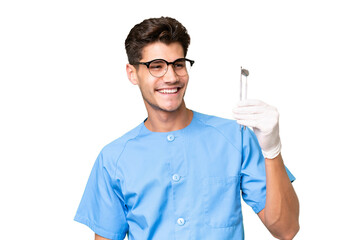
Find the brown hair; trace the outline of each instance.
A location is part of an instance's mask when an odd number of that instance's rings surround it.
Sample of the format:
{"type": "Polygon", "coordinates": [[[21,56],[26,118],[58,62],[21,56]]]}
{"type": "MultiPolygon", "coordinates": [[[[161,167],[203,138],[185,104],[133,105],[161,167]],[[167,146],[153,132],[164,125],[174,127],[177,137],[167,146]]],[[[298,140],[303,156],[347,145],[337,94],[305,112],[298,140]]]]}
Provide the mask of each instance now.
{"type": "Polygon", "coordinates": [[[159,18],[153,18],[147,19],[140,23],[134,26],[129,33],[125,41],[125,45],[126,51],[128,58],[129,64],[134,64],[138,62],[142,59],[142,51],[145,46],[151,43],[159,41],[168,44],[178,42],[182,45],[184,52],[184,56],[186,56],[189,44],[190,44],[190,37],[186,29],[180,22],[175,19],[168,17],[161,17],[159,18]]]}

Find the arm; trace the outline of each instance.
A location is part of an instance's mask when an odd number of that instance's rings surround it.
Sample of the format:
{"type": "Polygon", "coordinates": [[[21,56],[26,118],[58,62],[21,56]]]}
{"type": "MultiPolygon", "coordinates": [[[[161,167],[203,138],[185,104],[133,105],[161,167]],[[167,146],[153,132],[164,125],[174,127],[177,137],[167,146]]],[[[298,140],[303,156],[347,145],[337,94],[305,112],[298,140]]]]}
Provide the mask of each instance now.
{"type": "Polygon", "coordinates": [[[264,224],[274,237],[281,239],[291,239],[295,236],[299,229],[299,202],[285,169],[281,155],[280,153],[278,156],[273,159],[265,159],[266,173],[266,201],[265,208],[257,214],[264,224]]]}
{"type": "Polygon", "coordinates": [[[235,118],[240,125],[252,127],[257,138],[265,158],[266,184],[266,199],[265,208],[257,214],[270,232],[277,238],[286,240],[291,239],[295,236],[299,229],[299,202],[285,169],[281,154],[281,143],[279,133],[279,114],[276,108],[258,100],[245,100],[240,102],[233,110],[235,118]]]}
{"type": "Polygon", "coordinates": [[[104,238],[96,234],[95,235],[95,240],[109,240],[111,239],[104,238]]]}

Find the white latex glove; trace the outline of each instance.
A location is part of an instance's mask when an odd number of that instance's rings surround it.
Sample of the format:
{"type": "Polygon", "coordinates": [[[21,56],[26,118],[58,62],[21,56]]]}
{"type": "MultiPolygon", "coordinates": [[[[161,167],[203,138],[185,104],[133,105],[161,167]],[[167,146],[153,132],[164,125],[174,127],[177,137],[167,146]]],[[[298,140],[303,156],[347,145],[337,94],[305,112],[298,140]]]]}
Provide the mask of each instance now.
{"type": "Polygon", "coordinates": [[[276,108],[265,103],[259,100],[251,100],[249,99],[240,101],[233,110],[233,115],[239,124],[245,126],[252,127],[254,132],[257,137],[265,158],[272,159],[279,155],[281,148],[281,143],[279,133],[279,114],[276,108]]]}

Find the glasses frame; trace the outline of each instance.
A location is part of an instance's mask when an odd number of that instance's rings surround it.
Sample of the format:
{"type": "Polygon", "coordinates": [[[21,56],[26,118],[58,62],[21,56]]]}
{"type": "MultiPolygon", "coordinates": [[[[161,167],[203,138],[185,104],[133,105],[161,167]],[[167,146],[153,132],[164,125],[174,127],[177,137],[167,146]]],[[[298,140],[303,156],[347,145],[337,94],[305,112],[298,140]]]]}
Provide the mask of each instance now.
{"type": "MultiPolygon", "coordinates": [[[[146,62],[137,62],[132,65],[140,65],[138,64],[145,65],[147,67],[150,74],[155,77],[162,77],[166,74],[168,70],[168,66],[171,65],[173,65],[174,68],[174,63],[178,62],[176,61],[184,60],[189,62],[190,63],[190,67],[192,67],[195,62],[196,61],[185,58],[179,58],[172,62],[169,62],[164,59],[156,59],[146,62]],[[155,61],[160,61],[158,60],[164,61],[167,65],[167,66],[166,70],[162,76],[155,76],[151,73],[150,68],[150,64],[155,61]]],[[[175,69],[174,71],[178,76],[181,76],[176,73],[175,69]]]]}

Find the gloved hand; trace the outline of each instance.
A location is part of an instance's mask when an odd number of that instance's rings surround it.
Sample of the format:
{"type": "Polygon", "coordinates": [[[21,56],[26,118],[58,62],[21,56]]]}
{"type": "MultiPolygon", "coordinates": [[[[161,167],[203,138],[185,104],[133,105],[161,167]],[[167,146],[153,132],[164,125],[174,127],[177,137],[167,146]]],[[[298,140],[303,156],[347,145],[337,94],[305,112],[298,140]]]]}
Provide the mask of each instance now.
{"type": "Polygon", "coordinates": [[[281,148],[281,143],[279,133],[279,114],[276,108],[265,103],[259,100],[252,100],[248,99],[239,102],[233,110],[233,115],[236,120],[240,124],[244,126],[252,127],[254,132],[257,137],[265,158],[272,159],[279,155],[281,148]]]}

